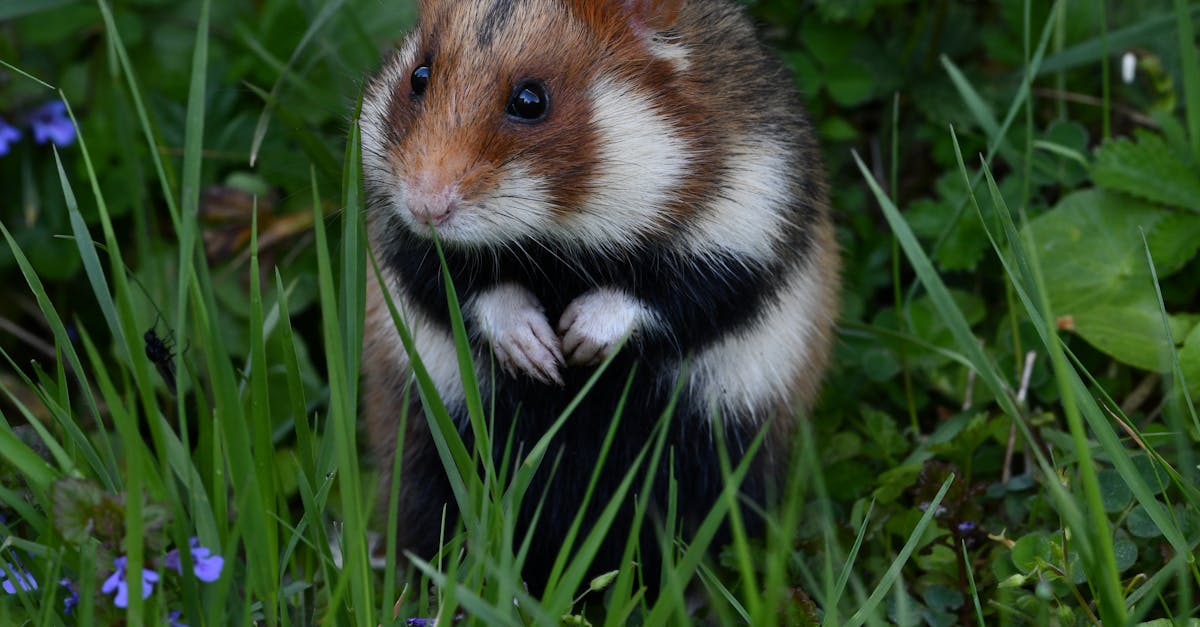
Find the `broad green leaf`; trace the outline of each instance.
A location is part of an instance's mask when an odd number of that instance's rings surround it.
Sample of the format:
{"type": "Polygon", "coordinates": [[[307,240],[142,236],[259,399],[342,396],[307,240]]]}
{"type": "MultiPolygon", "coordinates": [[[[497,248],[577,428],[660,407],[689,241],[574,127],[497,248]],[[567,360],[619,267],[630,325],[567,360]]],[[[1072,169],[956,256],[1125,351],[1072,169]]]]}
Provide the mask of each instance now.
{"type": "MultiPolygon", "coordinates": [[[[1073,330],[1095,347],[1122,362],[1149,370],[1161,370],[1169,366],[1166,341],[1145,258],[1140,232],[1145,231],[1160,277],[1180,269],[1194,257],[1200,245],[1200,216],[1162,208],[1122,195],[1094,189],[1078,192],[1063,199],[1053,210],[1036,219],[1028,226],[1038,247],[1054,312],[1064,326],[1073,330]]],[[[1199,362],[1190,371],[1200,370],[1199,362]]],[[[1187,358],[1195,362],[1200,355],[1187,358]]]]}
{"type": "Polygon", "coordinates": [[[1088,308],[1072,316],[1073,330],[1098,349],[1122,362],[1145,370],[1164,371],[1170,367],[1167,341],[1157,307],[1146,301],[1135,301],[1127,306],[1103,304],[1088,308]]]}
{"type": "Polygon", "coordinates": [[[961,607],[964,602],[964,598],[961,592],[957,590],[951,589],[939,584],[935,584],[926,589],[922,595],[922,597],[927,607],[933,609],[945,611],[956,610],[961,607]]]}
{"type": "Polygon", "coordinates": [[[1171,149],[1162,137],[1148,132],[1138,132],[1135,141],[1123,138],[1106,142],[1097,149],[1092,174],[1096,183],[1102,187],[1120,191],[1155,202],[1189,209],[1200,212],[1200,171],[1185,161],[1171,149]]]}
{"type": "MultiPolygon", "coordinates": [[[[98,484],[90,481],[77,479],[64,479],[55,483],[53,491],[54,513],[54,526],[68,543],[81,544],[88,542],[99,525],[97,520],[98,514],[102,511],[100,507],[106,496],[98,484]]],[[[120,513],[118,513],[116,523],[119,528],[120,513]]]]}
{"type": "Polygon", "coordinates": [[[1164,255],[1163,265],[1168,268],[1193,255],[1200,244],[1193,229],[1200,228],[1200,216],[1188,220],[1170,219],[1173,212],[1133,199],[1091,188],[1067,196],[1051,211],[1032,221],[1028,227],[1036,243],[1054,312],[1058,316],[1076,316],[1094,306],[1107,303],[1127,305],[1136,300],[1153,301],[1140,230],[1146,231],[1156,261],[1164,255]]]}

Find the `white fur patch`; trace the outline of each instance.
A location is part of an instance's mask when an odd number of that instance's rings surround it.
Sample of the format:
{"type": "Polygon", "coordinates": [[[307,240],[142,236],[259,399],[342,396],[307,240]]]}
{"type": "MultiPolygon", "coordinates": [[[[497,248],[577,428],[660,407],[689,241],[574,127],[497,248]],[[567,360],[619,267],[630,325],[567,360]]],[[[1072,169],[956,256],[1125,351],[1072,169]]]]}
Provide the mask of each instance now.
{"type": "MultiPolygon", "coordinates": [[[[508,167],[499,177],[499,186],[477,198],[461,199],[458,207],[436,230],[443,241],[470,244],[494,244],[503,246],[529,236],[547,232],[553,228],[552,213],[547,184],[543,178],[531,174],[527,168],[518,163],[508,167]]],[[[428,232],[428,226],[419,222],[408,209],[407,186],[402,177],[395,177],[394,181],[384,193],[390,198],[388,205],[413,232],[424,234],[428,232]]]]}
{"type": "Polygon", "coordinates": [[[674,191],[687,171],[689,162],[688,146],[674,131],[668,120],[655,110],[649,97],[618,81],[602,78],[588,91],[593,107],[592,121],[598,133],[598,164],[593,195],[588,198],[578,212],[564,221],[561,236],[588,245],[623,245],[632,242],[636,235],[663,230],[665,217],[663,209],[673,198],[674,191]]]}
{"type": "Polygon", "coordinates": [[[682,73],[687,72],[690,68],[691,64],[687,47],[677,41],[679,37],[671,37],[657,34],[649,40],[649,50],[652,55],[660,59],[667,61],[672,64],[677,72],[682,73]]]}
{"type": "MultiPolygon", "coordinates": [[[[415,348],[445,404],[454,405],[462,402],[466,396],[459,371],[456,348],[452,336],[437,326],[408,301],[402,292],[390,287],[393,282],[390,272],[383,268],[383,275],[389,286],[389,293],[403,321],[407,324],[414,341],[415,348]]],[[[399,333],[386,326],[389,331],[380,336],[387,342],[385,354],[398,372],[411,372],[409,357],[401,341],[399,333]]],[[[392,319],[389,310],[384,306],[379,309],[385,319],[384,325],[392,325],[392,319]]]]}
{"type": "Polygon", "coordinates": [[[692,391],[698,398],[705,398],[727,416],[742,416],[757,422],[766,417],[754,415],[757,411],[787,402],[802,371],[811,358],[811,343],[818,326],[824,324],[823,316],[827,316],[820,301],[821,291],[816,269],[806,268],[801,272],[795,272],[779,295],[779,299],[767,308],[762,319],[752,327],[726,339],[696,355],[689,379],[692,391]]]}
{"type": "Polygon", "coordinates": [[[528,236],[547,232],[553,229],[553,209],[548,192],[549,184],[541,177],[533,175],[527,167],[517,163],[507,167],[501,174],[496,188],[474,202],[468,201],[454,217],[447,221],[443,230],[447,239],[480,243],[506,244],[528,236]]]}
{"type": "Polygon", "coordinates": [[[688,242],[692,250],[699,253],[716,250],[736,252],[760,259],[774,258],[774,248],[783,234],[789,202],[786,149],[768,140],[754,145],[744,145],[730,151],[725,162],[728,172],[725,183],[714,198],[700,211],[696,211],[694,227],[689,231],[688,242]]]}

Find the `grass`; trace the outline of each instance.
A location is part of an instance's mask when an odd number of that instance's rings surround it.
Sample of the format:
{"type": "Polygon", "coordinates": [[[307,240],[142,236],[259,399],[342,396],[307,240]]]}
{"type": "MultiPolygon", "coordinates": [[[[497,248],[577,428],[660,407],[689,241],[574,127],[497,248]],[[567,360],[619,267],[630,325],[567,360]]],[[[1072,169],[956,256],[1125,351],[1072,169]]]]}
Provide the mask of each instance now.
{"type": "MultiPolygon", "coordinates": [[[[411,358],[423,413],[404,420],[427,420],[463,520],[445,520],[444,549],[435,559],[397,571],[395,503],[376,502],[374,485],[385,472],[403,482],[400,462],[376,467],[361,450],[358,389],[367,278],[379,270],[366,244],[357,129],[348,123],[340,159],[296,110],[322,98],[310,77],[316,56],[342,68],[369,39],[364,3],[332,1],[319,6],[284,56],[266,30],[213,28],[225,7],[197,2],[184,102],[172,123],[121,26],[127,15],[96,3],[116,97],[143,145],[135,168],[167,214],[163,232],[145,203],[125,212],[107,180],[107,139],[79,122],[71,95],[20,77],[40,94],[66,99],[81,131],[77,144],[40,161],[64,206],[60,234],[80,268],[68,309],[20,221],[4,213],[0,229],[12,257],[11,282],[31,297],[54,355],[31,362],[24,347],[0,346],[12,376],[0,381],[8,402],[0,410],[0,567],[10,583],[28,570],[40,586],[0,598],[0,624],[162,624],[176,610],[186,624],[357,625],[403,624],[411,616],[499,625],[690,623],[689,595],[705,596],[703,614],[719,624],[1125,624],[1198,615],[1200,503],[1195,454],[1200,429],[1190,372],[1196,297],[1186,284],[1196,251],[1177,253],[1156,230],[1142,231],[1139,294],[1149,294],[1165,350],[1152,412],[1128,402],[1144,373],[1063,329],[1061,289],[1045,279],[1059,259],[1038,237],[1038,220],[1055,210],[1055,199],[1103,181],[1054,179],[1065,166],[1040,155],[1090,163],[1091,151],[1039,132],[1045,116],[1078,115],[1068,121],[1103,136],[1119,133],[1118,85],[1101,85],[1100,112],[1055,105],[1049,115],[1034,97],[1039,80],[1073,86],[1072,70],[1103,66],[1104,51],[1176,30],[1180,106],[1158,115],[1166,135],[1176,114],[1181,142],[1200,161],[1200,82],[1191,3],[1182,1],[1124,24],[1119,10],[1095,18],[1115,27],[1066,43],[1067,3],[1042,11],[1027,0],[1019,5],[1019,67],[1000,90],[968,59],[938,53],[939,85],[964,103],[962,117],[932,131],[950,161],[938,177],[950,192],[934,229],[921,221],[920,202],[904,203],[904,141],[916,141],[898,91],[878,99],[891,144],[889,169],[855,151],[834,187],[859,189],[867,226],[847,211],[844,229],[851,284],[878,257],[883,289],[849,287],[840,356],[826,399],[801,425],[790,479],[761,539],[746,535],[738,491],[748,460],[721,459],[727,490],[692,537],[677,537],[674,509],[658,535],[668,563],[657,599],[644,595],[636,544],[653,478],[638,472],[676,454],[664,444],[669,410],[608,503],[593,503],[598,469],[579,504],[601,512],[592,528],[578,514],[564,547],[538,547],[534,530],[515,527],[533,475],[559,463],[551,438],[586,398],[586,389],[536,445],[522,451],[493,427],[488,400],[480,391],[455,290],[447,292],[474,438],[465,443],[413,348],[412,336],[394,303],[386,303],[411,358]],[[303,146],[304,176],[288,174],[293,209],[312,213],[311,254],[295,272],[259,245],[272,214],[254,200],[248,213],[246,281],[239,285],[205,255],[205,191],[214,184],[213,139],[227,134],[218,71],[229,71],[230,37],[240,37],[243,57],[272,68],[272,88],[247,87],[262,107],[243,119],[249,161],[267,168],[287,159],[276,132],[303,146]],[[99,591],[119,555],[156,569],[162,577],[146,599],[131,593],[127,609],[99,591]],[[226,559],[221,579],[209,584],[162,568],[163,556],[193,539],[226,559]],[[533,550],[555,550],[557,561],[546,592],[536,599],[521,586],[520,565],[533,550]],[[628,535],[622,569],[591,580],[590,561],[608,531],[628,535]],[[970,273],[952,257],[969,223],[984,254],[970,273]],[[143,352],[147,328],[175,342],[170,364],[153,364],[143,352]],[[373,569],[365,537],[383,521],[387,565],[373,569]],[[614,529],[618,503],[638,502],[633,529],[614,529]],[[894,376],[871,381],[871,364],[896,362],[894,376]],[[79,592],[78,606],[65,614],[63,577],[79,592]],[[1036,353],[1034,381],[1020,383],[1025,352],[1036,353]],[[734,541],[727,547],[712,547],[718,528],[728,520],[734,541]],[[887,315],[855,313],[855,299],[877,304],[887,315]],[[177,373],[178,395],[168,393],[160,369],[177,373]],[[495,442],[508,445],[498,467],[491,460],[495,442]],[[165,151],[167,133],[179,139],[178,155],[165,151]],[[1170,272],[1156,259],[1184,257],[1170,272]]],[[[759,3],[760,16],[785,20],[786,3],[759,3]]],[[[619,409],[601,446],[607,451],[626,417],[619,409]]],[[[131,567],[126,584],[138,591],[142,570],[131,567]]],[[[193,555],[184,549],[182,573],[192,573],[193,555]]],[[[284,16],[285,2],[271,2],[267,13],[284,16]]],[[[29,14],[63,4],[42,1],[29,14]]]]}

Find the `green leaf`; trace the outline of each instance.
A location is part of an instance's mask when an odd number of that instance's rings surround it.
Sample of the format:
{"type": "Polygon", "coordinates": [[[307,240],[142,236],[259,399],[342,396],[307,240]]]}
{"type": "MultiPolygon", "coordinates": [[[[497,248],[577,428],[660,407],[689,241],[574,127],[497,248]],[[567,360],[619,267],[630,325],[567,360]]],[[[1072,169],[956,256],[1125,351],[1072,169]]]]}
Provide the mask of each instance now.
{"type": "Polygon", "coordinates": [[[1200,395],[1200,325],[1197,325],[1186,338],[1183,346],[1178,353],[1180,367],[1189,390],[1194,395],[1200,395]]]}
{"type": "Polygon", "coordinates": [[[869,441],[886,456],[898,455],[905,452],[908,448],[908,442],[900,432],[894,419],[886,413],[868,408],[864,408],[863,413],[864,423],[864,429],[869,441]]]}
{"type": "Polygon", "coordinates": [[[1163,218],[1156,229],[1147,233],[1147,240],[1153,255],[1155,268],[1160,279],[1178,271],[1194,258],[1200,248],[1200,218],[1188,212],[1176,211],[1163,218]]]}
{"type": "Polygon", "coordinates": [[[1102,187],[1120,191],[1148,200],[1172,206],[1183,207],[1200,213],[1200,172],[1174,152],[1162,137],[1148,132],[1138,132],[1135,141],[1125,138],[1105,142],[1096,152],[1092,175],[1096,183],[1102,187]]]}
{"type": "Polygon", "coordinates": [[[1105,511],[1111,513],[1119,512],[1129,505],[1132,499],[1132,493],[1118,472],[1112,469],[1104,469],[1098,473],[1098,479],[1105,511]]]}
{"type": "Polygon", "coordinates": [[[1147,512],[1141,505],[1137,505],[1132,509],[1125,522],[1126,528],[1133,537],[1144,538],[1150,538],[1162,536],[1162,532],[1153,521],[1147,512]]]}
{"type": "Polygon", "coordinates": [[[1118,571],[1122,572],[1130,568],[1137,561],[1138,553],[1137,546],[1130,539],[1120,534],[1114,541],[1114,550],[1118,571]]]}
{"type": "Polygon", "coordinates": [[[1030,573],[1042,562],[1049,562],[1051,558],[1051,540],[1047,534],[1040,532],[1036,532],[1024,536],[1016,542],[1011,551],[1010,558],[1021,573],[1030,573]]]}
{"type": "Polygon", "coordinates": [[[1156,473],[1155,464],[1147,455],[1136,455],[1131,458],[1134,467],[1137,473],[1147,485],[1151,494],[1156,495],[1162,492],[1164,488],[1163,482],[1166,481],[1166,474],[1161,472],[1156,473]]]}
{"type": "Polygon", "coordinates": [[[1161,277],[1180,268],[1193,258],[1200,247],[1200,216],[1163,209],[1128,197],[1094,189],[1078,192],[1063,199],[1053,210],[1031,222],[1029,228],[1038,247],[1055,315],[1092,345],[1120,361],[1146,370],[1161,370],[1169,365],[1167,341],[1146,265],[1141,235],[1144,230],[1161,277]]]}
{"type": "Polygon", "coordinates": [[[97,483],[90,481],[70,478],[61,480],[55,483],[53,490],[54,513],[53,518],[55,528],[68,543],[82,544],[88,541],[96,527],[95,517],[106,495],[97,483]]]}
{"type": "Polygon", "coordinates": [[[907,464],[888,469],[878,476],[878,485],[873,494],[874,499],[882,504],[894,501],[914,484],[923,466],[922,464],[907,464]]]}
{"type": "Polygon", "coordinates": [[[1200,216],[1168,220],[1174,213],[1141,201],[1095,189],[1090,189],[1071,194],[1060,201],[1054,209],[1032,221],[1028,228],[1037,246],[1045,281],[1055,314],[1059,316],[1075,316],[1096,305],[1105,303],[1127,305],[1136,299],[1153,301],[1144,249],[1139,229],[1146,231],[1155,258],[1168,257],[1166,266],[1175,265],[1180,258],[1189,259],[1200,245],[1193,229],[1200,229],[1200,216]]]}
{"type": "Polygon", "coordinates": [[[1090,344],[1120,361],[1146,370],[1165,371],[1170,367],[1167,339],[1164,333],[1160,314],[1150,302],[1135,302],[1128,306],[1112,305],[1097,305],[1074,315],[1072,324],[1075,331],[1090,344]]]}
{"type": "Polygon", "coordinates": [[[932,609],[943,611],[947,611],[956,610],[962,606],[964,598],[961,592],[948,588],[944,586],[935,584],[926,589],[922,596],[926,606],[932,609]]]}

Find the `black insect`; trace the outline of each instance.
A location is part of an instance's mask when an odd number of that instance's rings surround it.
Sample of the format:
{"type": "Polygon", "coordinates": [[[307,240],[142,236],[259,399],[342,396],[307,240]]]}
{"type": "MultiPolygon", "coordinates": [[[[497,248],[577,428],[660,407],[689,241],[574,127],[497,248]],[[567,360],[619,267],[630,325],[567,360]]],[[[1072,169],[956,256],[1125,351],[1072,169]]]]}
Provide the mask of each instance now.
{"type": "Polygon", "coordinates": [[[175,343],[172,333],[164,337],[160,337],[155,330],[157,326],[157,321],[155,326],[146,331],[143,337],[145,344],[145,353],[148,359],[153,363],[160,374],[172,395],[176,392],[176,376],[174,359],[175,355],[175,343]]]}

